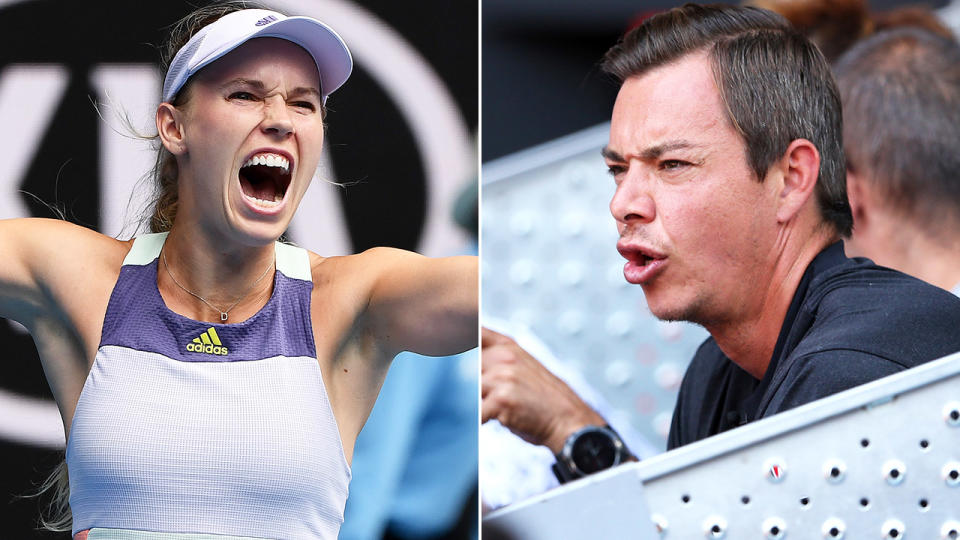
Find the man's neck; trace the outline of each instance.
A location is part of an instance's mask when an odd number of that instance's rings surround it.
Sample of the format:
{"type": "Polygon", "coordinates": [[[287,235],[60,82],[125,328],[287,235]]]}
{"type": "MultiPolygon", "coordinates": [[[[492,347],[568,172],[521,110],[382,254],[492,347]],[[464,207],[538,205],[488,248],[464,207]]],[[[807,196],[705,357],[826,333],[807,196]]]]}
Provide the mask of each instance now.
{"type": "Polygon", "coordinates": [[[869,258],[879,265],[895,269],[947,290],[953,291],[960,282],[960,236],[952,232],[956,227],[945,226],[939,236],[932,236],[929,232],[912,225],[905,219],[892,217],[882,222],[875,217],[876,233],[867,234],[860,243],[854,242],[855,253],[869,258]]]}
{"type": "Polygon", "coordinates": [[[770,279],[756,292],[756,308],[749,311],[748,315],[737,320],[715,325],[705,325],[717,344],[727,357],[758,380],[763,378],[769,365],[788,310],[805,272],[812,260],[827,246],[837,240],[832,233],[818,232],[809,236],[801,243],[791,243],[788,239],[779,246],[770,279]]]}

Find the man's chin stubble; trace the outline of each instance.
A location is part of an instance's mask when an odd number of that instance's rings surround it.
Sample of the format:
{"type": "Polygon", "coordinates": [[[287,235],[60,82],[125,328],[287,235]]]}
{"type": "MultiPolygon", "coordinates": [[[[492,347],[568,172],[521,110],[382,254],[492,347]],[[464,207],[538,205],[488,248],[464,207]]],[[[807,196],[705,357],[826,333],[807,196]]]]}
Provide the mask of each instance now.
{"type": "Polygon", "coordinates": [[[659,308],[655,310],[650,306],[651,312],[657,319],[667,322],[688,322],[706,327],[710,324],[711,318],[704,313],[703,304],[705,303],[699,298],[686,305],[659,308]]]}

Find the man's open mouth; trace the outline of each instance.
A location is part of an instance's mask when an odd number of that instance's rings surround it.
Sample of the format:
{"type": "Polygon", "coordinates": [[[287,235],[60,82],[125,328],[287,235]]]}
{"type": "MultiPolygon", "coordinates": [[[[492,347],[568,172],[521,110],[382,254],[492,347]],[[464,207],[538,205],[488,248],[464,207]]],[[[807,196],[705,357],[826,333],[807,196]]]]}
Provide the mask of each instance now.
{"type": "Polygon", "coordinates": [[[636,263],[641,266],[645,266],[656,259],[647,255],[638,252],[632,260],[636,263]]]}
{"type": "Polygon", "coordinates": [[[617,248],[622,257],[639,266],[647,266],[652,263],[666,258],[666,256],[642,246],[618,243],[617,248]]]}
{"type": "Polygon", "coordinates": [[[239,178],[243,194],[252,199],[254,203],[264,207],[273,207],[279,205],[283,199],[291,181],[290,162],[286,157],[272,153],[258,153],[248,159],[241,167],[239,171],[239,178]]]}

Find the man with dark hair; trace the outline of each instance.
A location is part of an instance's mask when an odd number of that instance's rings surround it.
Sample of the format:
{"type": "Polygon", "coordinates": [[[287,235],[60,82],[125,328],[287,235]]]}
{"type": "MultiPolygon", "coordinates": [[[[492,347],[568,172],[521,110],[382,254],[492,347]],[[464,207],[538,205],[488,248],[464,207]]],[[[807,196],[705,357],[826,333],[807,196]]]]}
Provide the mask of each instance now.
{"type": "Polygon", "coordinates": [[[847,243],[848,251],[868,257],[881,265],[897,269],[960,295],[960,125],[960,44],[920,29],[910,28],[881,33],[857,45],[838,61],[835,70],[846,116],[844,139],[847,150],[847,186],[855,223],[853,235],[847,243]]]}
{"type": "MultiPolygon", "coordinates": [[[[616,248],[627,261],[623,272],[628,282],[641,285],[652,313],[661,319],[695,321],[712,334],[695,354],[681,386],[667,445],[671,449],[960,350],[960,299],[902,273],[845,257],[840,239],[851,231],[852,218],[846,198],[840,100],[828,66],[820,52],[781,17],[755,8],[686,5],[652,17],[624,37],[605,57],[604,68],[622,82],[612,116],[609,145],[602,151],[617,187],[609,206],[621,236],[616,248]]],[[[616,435],[564,385],[542,372],[536,361],[506,337],[485,330],[483,338],[483,419],[496,418],[526,439],[549,447],[558,455],[557,475],[567,480],[617,463],[628,457],[616,435]]]]}

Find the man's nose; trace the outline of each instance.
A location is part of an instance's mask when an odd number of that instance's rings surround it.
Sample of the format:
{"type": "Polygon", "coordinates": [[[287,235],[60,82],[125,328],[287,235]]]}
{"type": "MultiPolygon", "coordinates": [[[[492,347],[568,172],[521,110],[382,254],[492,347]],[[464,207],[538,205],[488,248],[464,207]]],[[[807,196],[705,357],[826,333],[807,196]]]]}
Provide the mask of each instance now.
{"type": "Polygon", "coordinates": [[[656,208],[650,188],[650,182],[646,181],[639,172],[627,171],[624,177],[618,185],[610,203],[610,211],[615,220],[620,224],[626,225],[651,222],[656,216],[656,208]]]}

